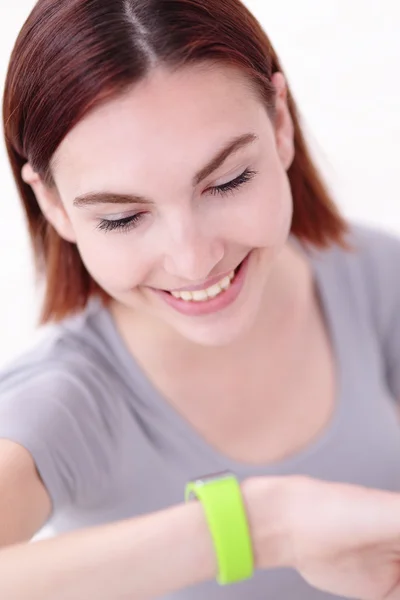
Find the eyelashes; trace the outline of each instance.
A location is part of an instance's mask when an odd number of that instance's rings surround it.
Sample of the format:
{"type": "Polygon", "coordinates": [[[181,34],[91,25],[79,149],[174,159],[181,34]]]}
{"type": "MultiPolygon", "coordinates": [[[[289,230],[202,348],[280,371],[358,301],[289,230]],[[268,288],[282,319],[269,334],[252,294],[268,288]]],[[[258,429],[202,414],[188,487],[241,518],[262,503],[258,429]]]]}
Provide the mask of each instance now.
{"type": "Polygon", "coordinates": [[[246,183],[252,179],[257,173],[247,168],[243,173],[233,180],[219,186],[215,186],[208,189],[209,192],[214,195],[223,195],[233,191],[246,183]]]}
{"type": "Polygon", "coordinates": [[[128,230],[137,227],[145,216],[146,213],[138,213],[122,219],[116,220],[101,220],[96,228],[104,232],[119,230],[128,230]]]}
{"type": "MultiPolygon", "coordinates": [[[[146,216],[146,212],[134,214],[122,219],[114,220],[108,220],[104,219],[99,222],[96,228],[104,232],[117,231],[117,230],[127,232],[139,226],[139,225],[146,216]]],[[[249,169],[246,169],[243,173],[233,180],[222,185],[211,187],[206,190],[211,194],[216,196],[218,195],[223,196],[234,192],[251,180],[257,175],[257,172],[249,169]]]]}

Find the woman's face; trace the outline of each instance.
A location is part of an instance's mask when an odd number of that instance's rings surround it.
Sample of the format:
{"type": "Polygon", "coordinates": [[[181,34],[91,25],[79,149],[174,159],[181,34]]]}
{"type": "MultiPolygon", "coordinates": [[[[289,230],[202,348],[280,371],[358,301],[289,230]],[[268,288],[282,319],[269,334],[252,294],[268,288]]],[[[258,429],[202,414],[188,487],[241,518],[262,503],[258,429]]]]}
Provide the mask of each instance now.
{"type": "Polygon", "coordinates": [[[205,345],[221,345],[238,338],[252,326],[261,308],[273,262],[287,240],[292,214],[292,200],[286,171],[293,157],[292,125],[286,104],[284,78],[278,74],[274,79],[278,94],[276,121],[273,125],[263,105],[242,75],[232,68],[203,66],[172,72],[158,69],[123,96],[98,108],[80,122],[62,142],[53,160],[53,173],[60,202],[44,207],[44,211],[63,237],[76,243],[88,272],[115,301],[116,305],[162,322],[190,340],[205,345]]]}

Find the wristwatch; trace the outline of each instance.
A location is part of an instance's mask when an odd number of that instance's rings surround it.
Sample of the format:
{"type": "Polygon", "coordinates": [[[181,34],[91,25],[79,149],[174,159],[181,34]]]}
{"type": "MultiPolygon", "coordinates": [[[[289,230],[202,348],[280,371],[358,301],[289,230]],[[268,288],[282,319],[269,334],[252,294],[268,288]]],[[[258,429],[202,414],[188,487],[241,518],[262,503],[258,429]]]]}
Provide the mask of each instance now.
{"type": "Polygon", "coordinates": [[[251,578],[254,572],[254,561],[252,544],[246,511],[240,486],[236,476],[229,471],[204,476],[189,482],[186,487],[185,498],[186,502],[193,500],[199,500],[203,507],[216,552],[218,565],[218,573],[217,580],[220,585],[228,585],[251,578]]]}

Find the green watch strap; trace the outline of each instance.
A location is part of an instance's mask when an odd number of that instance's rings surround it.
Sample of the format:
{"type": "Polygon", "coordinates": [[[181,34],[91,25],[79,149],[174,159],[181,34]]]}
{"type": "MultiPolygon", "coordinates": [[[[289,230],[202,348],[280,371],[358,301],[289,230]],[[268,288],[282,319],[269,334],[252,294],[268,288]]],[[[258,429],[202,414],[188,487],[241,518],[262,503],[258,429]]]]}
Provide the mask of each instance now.
{"type": "Polygon", "coordinates": [[[254,570],[254,562],[252,545],[247,516],[239,483],[234,475],[230,473],[224,473],[205,477],[188,483],[186,489],[186,502],[194,497],[202,503],[216,552],[219,569],[217,580],[220,585],[232,584],[252,577],[254,570]]]}

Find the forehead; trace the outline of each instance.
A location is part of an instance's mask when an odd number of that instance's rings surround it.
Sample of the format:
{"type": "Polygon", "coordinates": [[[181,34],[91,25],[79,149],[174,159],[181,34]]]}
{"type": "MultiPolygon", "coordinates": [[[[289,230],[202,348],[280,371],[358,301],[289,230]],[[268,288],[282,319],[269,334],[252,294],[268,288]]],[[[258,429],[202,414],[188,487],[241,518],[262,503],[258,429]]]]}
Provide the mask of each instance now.
{"type": "Polygon", "coordinates": [[[249,81],[243,74],[235,69],[223,66],[202,65],[173,72],[161,69],[153,70],[147,77],[122,95],[95,109],[78,123],[62,142],[53,159],[53,172],[56,180],[78,187],[82,184],[102,186],[101,178],[107,176],[109,182],[114,170],[122,181],[125,176],[145,177],[154,173],[154,167],[161,171],[179,165],[180,169],[196,170],[222,144],[233,137],[255,129],[266,116],[266,111],[249,81]]]}

